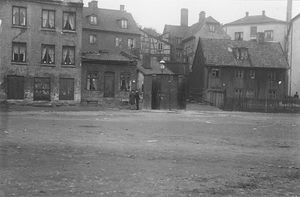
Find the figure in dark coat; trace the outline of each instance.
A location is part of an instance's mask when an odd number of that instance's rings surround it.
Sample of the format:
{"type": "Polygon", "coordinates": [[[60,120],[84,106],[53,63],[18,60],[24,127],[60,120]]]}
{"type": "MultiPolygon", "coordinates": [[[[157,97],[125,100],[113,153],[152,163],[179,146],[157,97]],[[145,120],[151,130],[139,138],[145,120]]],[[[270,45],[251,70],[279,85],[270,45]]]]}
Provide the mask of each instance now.
{"type": "Polygon", "coordinates": [[[133,109],[134,108],[135,100],[135,94],[134,90],[132,90],[129,95],[129,99],[130,109],[133,109]]]}
{"type": "Polygon", "coordinates": [[[139,110],[139,103],[140,97],[138,89],[137,91],[136,89],[135,96],[136,110],[139,110]]]}

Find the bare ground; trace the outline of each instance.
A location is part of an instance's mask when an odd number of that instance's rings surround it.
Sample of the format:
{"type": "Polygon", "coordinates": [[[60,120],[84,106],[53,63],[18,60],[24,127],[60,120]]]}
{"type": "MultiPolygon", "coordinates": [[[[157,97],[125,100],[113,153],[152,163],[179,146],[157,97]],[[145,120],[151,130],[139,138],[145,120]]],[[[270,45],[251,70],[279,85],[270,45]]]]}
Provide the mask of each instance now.
{"type": "Polygon", "coordinates": [[[83,197],[87,196],[138,197],[146,197],[225,196],[300,196],[300,116],[293,114],[272,114],[210,111],[202,112],[196,111],[165,112],[125,111],[77,112],[50,112],[44,111],[20,112],[0,112],[0,196],[22,196],[26,197],[39,196],[83,197]]]}

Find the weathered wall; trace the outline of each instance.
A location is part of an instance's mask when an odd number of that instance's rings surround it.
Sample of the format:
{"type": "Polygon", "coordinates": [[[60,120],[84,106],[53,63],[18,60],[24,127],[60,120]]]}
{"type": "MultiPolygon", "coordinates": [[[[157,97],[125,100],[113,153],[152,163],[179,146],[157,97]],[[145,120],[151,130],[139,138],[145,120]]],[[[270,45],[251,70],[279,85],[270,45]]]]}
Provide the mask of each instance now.
{"type": "Polygon", "coordinates": [[[32,1],[0,1],[0,18],[3,19],[2,24],[2,32],[0,35],[0,42],[1,52],[0,57],[1,61],[0,74],[0,83],[2,84],[0,87],[0,100],[6,100],[6,76],[9,75],[25,76],[25,84],[24,88],[25,92],[25,96],[24,101],[29,102],[33,101],[33,78],[46,76],[51,78],[51,102],[59,102],[59,77],[74,78],[75,87],[74,94],[74,101],[67,101],[70,102],[80,102],[81,97],[80,93],[81,81],[80,77],[81,65],[80,61],[81,43],[81,32],[82,4],[53,4],[48,2],[42,3],[36,3],[32,1]],[[12,5],[27,7],[27,27],[12,27],[12,5]],[[24,63],[15,63],[11,61],[12,57],[12,42],[25,42],[27,46],[27,61],[24,63]],[[55,64],[51,65],[41,65],[41,44],[48,44],[55,45],[55,64]],[[76,12],[76,32],[67,32],[62,30],[62,17],[63,11],[71,11],[76,12]],[[42,9],[48,9],[55,10],[55,30],[46,30],[41,28],[41,17],[42,9]],[[75,46],[75,65],[69,66],[62,65],[62,46],[64,45],[75,46]]]}

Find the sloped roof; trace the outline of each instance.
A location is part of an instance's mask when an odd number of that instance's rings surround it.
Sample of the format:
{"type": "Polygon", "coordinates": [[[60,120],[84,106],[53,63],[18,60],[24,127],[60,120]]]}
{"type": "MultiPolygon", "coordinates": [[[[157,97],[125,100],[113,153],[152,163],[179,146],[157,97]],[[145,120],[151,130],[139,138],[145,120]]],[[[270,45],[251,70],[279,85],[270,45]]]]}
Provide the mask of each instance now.
{"type": "Polygon", "coordinates": [[[169,32],[173,35],[171,36],[180,37],[184,37],[184,36],[187,32],[189,29],[189,27],[187,26],[171,25],[165,25],[164,29],[164,33],[168,33],[169,32]]]}
{"type": "Polygon", "coordinates": [[[128,62],[132,61],[128,58],[120,54],[116,53],[85,53],[87,54],[83,54],[82,58],[83,60],[100,61],[112,61],[124,62],[128,62]]]}
{"type": "Polygon", "coordinates": [[[142,63],[138,63],[137,65],[137,69],[145,75],[162,74],[164,74],[173,75],[174,73],[166,67],[165,68],[162,73],[159,62],[155,61],[154,60],[151,64],[151,69],[144,68],[142,65],[142,63]]]}
{"type": "Polygon", "coordinates": [[[268,17],[264,15],[254,15],[252,16],[246,16],[242,18],[232,22],[226,24],[223,26],[240,25],[259,24],[272,23],[287,23],[284,21],[268,17]]]}
{"type": "Polygon", "coordinates": [[[162,39],[162,35],[161,35],[158,33],[157,32],[154,36],[152,32],[145,31],[144,29],[140,29],[142,35],[146,34],[146,35],[155,39],[166,44],[171,45],[171,43],[169,43],[169,42],[162,39]]]}
{"type": "Polygon", "coordinates": [[[266,42],[260,44],[255,41],[236,41],[224,39],[200,39],[198,47],[201,46],[203,50],[203,54],[205,58],[205,65],[224,66],[252,67],[269,68],[281,68],[288,69],[289,67],[288,63],[285,57],[282,49],[280,43],[276,43],[266,42]],[[249,61],[245,60],[245,61],[236,60],[233,54],[232,49],[235,48],[248,48],[249,61]]]}
{"type": "Polygon", "coordinates": [[[300,18],[300,13],[297,15],[291,20],[292,22],[299,18],[300,18]]]}
{"type": "Polygon", "coordinates": [[[84,7],[83,10],[83,28],[87,28],[96,30],[109,31],[124,33],[136,34],[140,34],[139,28],[138,27],[132,15],[129,13],[125,11],[117,10],[104,9],[100,8],[84,7]],[[90,15],[96,15],[97,17],[97,25],[91,25],[88,20],[88,16],[92,16],[90,15]],[[128,21],[128,28],[126,29],[122,29],[119,24],[120,19],[127,19],[128,21]]]}

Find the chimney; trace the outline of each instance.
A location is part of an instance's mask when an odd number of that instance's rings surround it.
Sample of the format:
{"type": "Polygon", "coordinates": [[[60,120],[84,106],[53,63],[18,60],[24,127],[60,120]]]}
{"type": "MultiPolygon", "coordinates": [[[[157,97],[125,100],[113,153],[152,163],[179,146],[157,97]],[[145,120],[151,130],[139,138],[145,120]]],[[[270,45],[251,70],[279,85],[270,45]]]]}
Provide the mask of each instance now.
{"type": "Polygon", "coordinates": [[[89,8],[98,8],[98,1],[97,0],[93,0],[89,2],[88,5],[89,8]]]}
{"type": "Polygon", "coordinates": [[[265,16],[265,10],[263,10],[262,13],[263,16],[265,16]]]}
{"type": "Polygon", "coordinates": [[[199,23],[204,22],[206,17],[206,15],[205,11],[201,11],[199,14],[199,23]]]}
{"type": "Polygon", "coordinates": [[[125,5],[120,5],[120,11],[125,11],[125,5]]]}
{"type": "Polygon", "coordinates": [[[257,43],[260,44],[264,43],[264,39],[265,35],[264,32],[258,32],[257,35],[257,43]]]}
{"type": "Polygon", "coordinates": [[[292,0],[287,0],[287,13],[286,17],[288,18],[286,18],[287,22],[290,22],[292,17],[292,0]]]}
{"type": "Polygon", "coordinates": [[[188,9],[186,8],[182,8],[181,11],[181,26],[188,26],[188,9]]]}
{"type": "Polygon", "coordinates": [[[247,11],[246,13],[246,17],[248,17],[249,16],[249,12],[247,11]]]}

